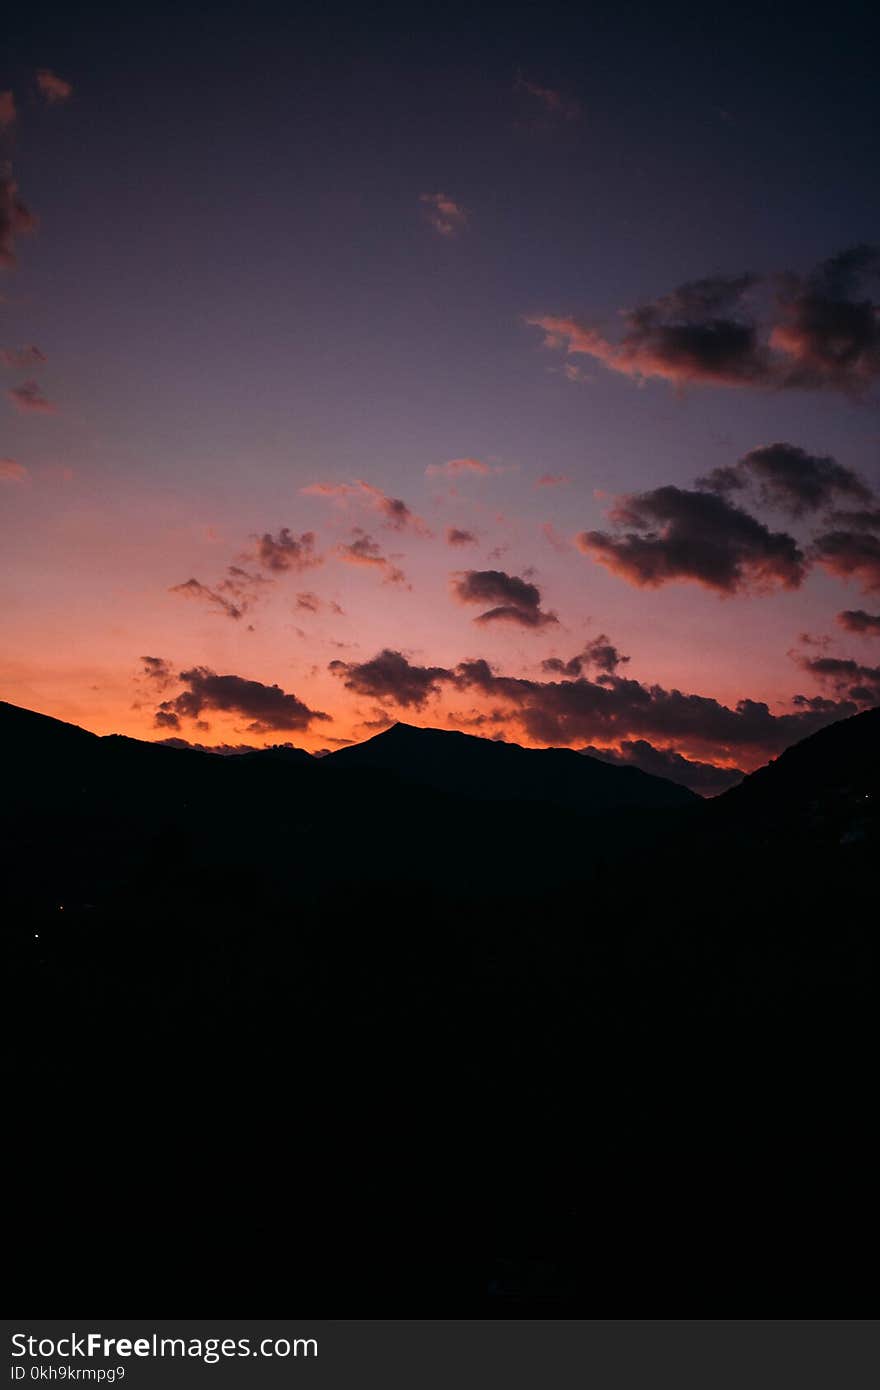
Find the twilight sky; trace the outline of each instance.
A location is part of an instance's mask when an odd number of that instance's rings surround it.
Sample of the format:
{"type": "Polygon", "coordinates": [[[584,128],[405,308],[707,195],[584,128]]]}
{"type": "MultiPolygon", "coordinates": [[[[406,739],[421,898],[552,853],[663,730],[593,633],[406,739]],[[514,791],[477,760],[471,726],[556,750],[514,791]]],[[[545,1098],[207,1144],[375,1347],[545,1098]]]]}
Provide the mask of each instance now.
{"type": "Polygon", "coordinates": [[[1,697],[95,730],[220,745],[289,742],[315,750],[366,737],[396,718],[534,743],[593,747],[714,791],[726,778],[702,764],[751,769],[821,724],[880,700],[880,102],[876,72],[878,24],[861,4],[811,19],[800,6],[703,8],[611,4],[501,12],[329,6],[319,18],[260,2],[244,7],[34,7],[14,24],[0,76],[0,421],[0,531],[6,592],[0,615],[1,697]]]}

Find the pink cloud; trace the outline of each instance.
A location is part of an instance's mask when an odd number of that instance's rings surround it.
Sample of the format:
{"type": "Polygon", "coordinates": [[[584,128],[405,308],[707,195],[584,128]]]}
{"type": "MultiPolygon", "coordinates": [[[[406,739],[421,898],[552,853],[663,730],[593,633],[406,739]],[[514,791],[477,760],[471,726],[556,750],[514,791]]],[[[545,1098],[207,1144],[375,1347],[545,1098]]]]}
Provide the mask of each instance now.
{"type": "Polygon", "coordinates": [[[37,87],[49,104],[57,104],[67,101],[72,94],[73,88],[71,83],[63,79],[48,69],[44,68],[38,70],[36,76],[37,87]]]}
{"type": "Polygon", "coordinates": [[[8,128],[14,124],[17,117],[17,113],[14,93],[10,90],[0,91],[0,129],[4,129],[8,128]]]}
{"type": "Polygon", "coordinates": [[[581,113],[581,104],[575,99],[566,97],[561,91],[526,78],[520,74],[515,83],[515,88],[525,92],[543,107],[544,114],[561,120],[570,121],[578,119],[581,113]]]}
{"type": "Polygon", "coordinates": [[[30,370],[42,366],[47,360],[46,356],[36,345],[30,345],[19,349],[6,349],[0,350],[0,360],[5,366],[15,370],[30,370]]]}
{"type": "Polygon", "coordinates": [[[365,532],[360,528],[353,528],[352,533],[354,539],[351,543],[338,545],[335,552],[343,562],[358,566],[373,568],[381,572],[383,582],[398,585],[404,585],[408,587],[405,574],[381,550],[380,546],[365,532]]]}
{"type": "Polygon", "coordinates": [[[337,484],[316,483],[305,486],[300,491],[305,495],[317,496],[339,501],[345,506],[349,500],[359,500],[381,515],[387,525],[397,530],[409,530],[418,535],[430,536],[431,532],[425,521],[413,511],[402,499],[389,496],[377,487],[359,478],[352,484],[343,483],[337,484]]]}
{"type": "Polygon", "coordinates": [[[425,471],[427,476],[458,476],[469,473],[485,475],[500,471],[497,467],[493,467],[475,458],[465,457],[450,460],[442,464],[430,464],[425,471]]]}
{"type": "Polygon", "coordinates": [[[569,476],[564,474],[555,474],[545,473],[536,481],[536,487],[547,487],[567,485],[571,480],[569,476]]]}
{"type": "Polygon", "coordinates": [[[11,388],[7,393],[13,404],[19,411],[38,413],[54,413],[58,408],[44,394],[36,381],[29,379],[17,387],[11,388]]]}
{"type": "Polygon", "coordinates": [[[16,461],[11,458],[0,458],[0,481],[17,482],[23,481],[27,476],[27,469],[16,461]]]}
{"type": "Polygon", "coordinates": [[[0,173],[0,266],[11,267],[16,264],[15,245],[15,237],[35,231],[39,220],[29,210],[19,195],[18,184],[10,174],[0,173]]]}
{"type": "Polygon", "coordinates": [[[454,236],[466,226],[468,218],[468,212],[453,199],[444,193],[420,194],[420,201],[424,208],[427,219],[438,233],[447,237],[454,236]]]}

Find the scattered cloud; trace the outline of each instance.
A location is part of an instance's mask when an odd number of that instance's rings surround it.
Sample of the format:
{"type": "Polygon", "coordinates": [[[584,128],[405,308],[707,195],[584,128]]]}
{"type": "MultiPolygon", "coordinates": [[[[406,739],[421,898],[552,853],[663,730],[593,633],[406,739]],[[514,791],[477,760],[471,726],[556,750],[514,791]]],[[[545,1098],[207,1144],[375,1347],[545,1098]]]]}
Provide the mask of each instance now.
{"type": "Polygon", "coordinates": [[[448,527],[446,533],[446,542],[451,546],[461,546],[471,544],[476,544],[478,540],[476,534],[468,530],[456,527],[448,527]]]}
{"type": "Polygon", "coordinates": [[[353,542],[336,546],[336,553],[343,562],[355,565],[374,568],[382,572],[383,582],[399,585],[407,585],[405,573],[383,553],[380,546],[365,532],[360,527],[352,528],[353,542]]]}
{"type": "Polygon", "coordinates": [[[257,560],[264,567],[277,573],[292,570],[302,570],[321,563],[320,557],[315,554],[315,533],[310,531],[304,532],[298,537],[292,534],[288,527],[283,527],[274,538],[268,531],[257,539],[257,560]]]}
{"type": "Polygon", "coordinates": [[[473,620],[483,625],[495,622],[509,622],[528,628],[539,628],[558,623],[555,613],[541,610],[541,593],[537,586],[519,577],[497,570],[475,571],[471,570],[452,576],[452,592],[459,602],[466,604],[494,605],[473,620]]]}
{"type": "Polygon", "coordinates": [[[31,345],[18,349],[0,349],[0,361],[4,366],[16,370],[31,370],[42,366],[47,360],[46,356],[36,345],[31,345]]]}
{"type": "Polygon", "coordinates": [[[420,194],[420,199],[425,215],[433,228],[442,236],[451,237],[462,231],[468,223],[468,213],[464,208],[446,193],[420,194]]]}
{"type": "Polygon", "coordinates": [[[818,535],[813,542],[812,553],[816,561],[832,574],[845,580],[854,579],[861,583],[864,592],[868,593],[880,591],[880,537],[861,531],[833,530],[818,535]]]}
{"type": "Polygon", "coordinates": [[[302,591],[296,594],[296,609],[313,614],[317,614],[326,610],[335,615],[343,615],[345,610],[335,601],[324,601],[315,593],[311,591],[302,591]]]}
{"type": "Polygon", "coordinates": [[[12,90],[1,90],[0,95],[0,130],[9,129],[15,122],[17,118],[17,112],[14,94],[12,90]]]}
{"type": "Polygon", "coordinates": [[[635,767],[647,773],[666,778],[705,796],[714,796],[739,783],[745,775],[742,769],[717,765],[713,763],[688,759],[672,748],[659,748],[646,740],[623,740],[618,749],[589,745],[581,750],[585,754],[617,766],[635,767]]]}
{"type": "Polygon", "coordinates": [[[857,635],[867,636],[880,636],[880,614],[870,614],[863,610],[845,610],[837,615],[837,623],[846,630],[857,635]]]}
{"type": "Polygon", "coordinates": [[[352,483],[340,483],[336,484],[316,483],[305,486],[300,491],[305,495],[317,496],[340,502],[345,505],[352,500],[362,501],[382,517],[386,525],[397,530],[408,530],[420,536],[430,536],[431,532],[424,520],[413,512],[402,499],[389,496],[376,486],[360,479],[352,483]]]}
{"type": "Polygon", "coordinates": [[[571,480],[569,476],[565,474],[557,474],[545,473],[538,478],[535,486],[541,488],[568,485],[571,480]]]}
{"type": "Polygon", "coordinates": [[[438,476],[442,475],[454,477],[468,474],[487,475],[501,471],[499,467],[490,465],[478,459],[470,457],[463,457],[450,460],[442,464],[430,464],[425,470],[426,476],[438,476]]]}
{"type": "Polygon", "coordinates": [[[19,385],[8,389],[7,394],[16,409],[26,413],[56,413],[57,407],[45,395],[37,382],[31,378],[19,385]]]}
{"type": "Polygon", "coordinates": [[[69,99],[73,91],[72,84],[45,67],[37,70],[36,81],[38,89],[49,104],[63,103],[69,99]]]}
{"type": "Polygon", "coordinates": [[[697,481],[697,486],[723,495],[744,488],[751,482],[757,485],[760,502],[767,507],[779,509],[796,518],[829,506],[842,498],[869,503],[873,497],[870,487],[852,470],[829,456],[817,456],[789,443],[779,442],[750,450],[735,466],[721,466],[697,481]]]}
{"type": "Polygon", "coordinates": [[[872,667],[860,663],[853,659],[823,656],[819,657],[803,656],[797,659],[800,666],[821,682],[832,688],[836,694],[862,705],[880,705],[880,666],[872,667]]]}
{"type": "Polygon", "coordinates": [[[0,481],[9,482],[21,482],[28,476],[28,472],[25,467],[12,458],[7,457],[5,458],[0,458],[0,481]]]}
{"type": "Polygon", "coordinates": [[[248,732],[260,734],[278,730],[307,730],[314,721],[329,721],[330,715],[313,710],[291,693],[286,692],[277,685],[270,686],[236,675],[219,675],[206,667],[200,666],[180,672],[178,678],[187,687],[176,696],[160,703],[155,715],[157,727],[178,728],[182,719],[199,720],[204,711],[220,711],[242,716],[250,721],[246,727],[248,732]]]}
{"type": "Polygon", "coordinates": [[[581,116],[581,106],[579,101],[566,95],[558,89],[537,82],[519,73],[514,84],[515,89],[526,93],[545,118],[568,122],[576,121],[581,116]]]}
{"type": "Polygon", "coordinates": [[[725,595],[748,590],[765,590],[776,585],[790,589],[800,586],[806,571],[805,557],[793,537],[784,532],[773,532],[753,516],[714,493],[667,485],[648,492],[618,497],[610,518],[622,531],[616,535],[601,531],[583,532],[576,540],[582,550],[637,587],[657,587],[674,580],[693,581],[725,595]]]}
{"type": "Polygon", "coordinates": [[[670,293],[623,312],[623,334],[615,340],[579,316],[534,315],[525,321],[545,332],[545,345],[572,355],[586,355],[612,371],[638,379],[662,379],[677,387],[696,384],[783,389],[831,389],[859,395],[880,377],[880,313],[867,288],[880,275],[880,248],[861,244],[822,263],[807,277],[787,272],[768,278],[753,273],[711,277],[684,284],[670,293]]]}
{"type": "Polygon", "coordinates": [[[187,580],[182,584],[172,584],[168,592],[181,595],[184,599],[197,599],[213,608],[218,613],[237,621],[243,617],[253,604],[266,581],[261,575],[248,573],[236,564],[231,564],[219,584],[212,589],[196,580],[187,580]]]}
{"type": "MultiPolygon", "coordinates": [[[[442,683],[451,679],[452,672],[444,668],[413,665],[402,653],[385,648],[374,659],[360,663],[350,663],[337,660],[330,663],[328,669],[341,679],[346,688],[358,694],[381,700],[387,699],[401,707],[422,708],[429,698],[439,693],[442,683]]],[[[388,721],[383,718],[380,727],[387,727],[388,721]]]]}
{"type": "Polygon", "coordinates": [[[630,658],[622,654],[603,632],[586,645],[581,652],[567,661],[554,657],[545,659],[542,663],[542,670],[548,673],[559,674],[572,678],[579,676],[587,669],[592,667],[601,672],[613,673],[619,665],[629,662],[630,658]]]}
{"type": "Polygon", "coordinates": [[[15,243],[18,236],[34,232],[38,224],[38,219],[28,208],[20,196],[17,183],[8,171],[0,173],[0,266],[11,268],[16,264],[15,243]]]}
{"type": "Polygon", "coordinates": [[[174,678],[173,668],[169,662],[163,658],[152,656],[141,656],[142,674],[160,689],[164,689],[173,682],[174,678]]]}

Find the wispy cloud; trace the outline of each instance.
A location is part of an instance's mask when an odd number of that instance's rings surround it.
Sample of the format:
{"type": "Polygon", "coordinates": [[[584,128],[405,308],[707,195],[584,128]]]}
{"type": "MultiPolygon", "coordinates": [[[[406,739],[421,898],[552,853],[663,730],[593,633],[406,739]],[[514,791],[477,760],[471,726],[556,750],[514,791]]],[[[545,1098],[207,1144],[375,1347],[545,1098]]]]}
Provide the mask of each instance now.
{"type": "Polygon", "coordinates": [[[11,482],[21,482],[28,476],[27,469],[22,465],[12,458],[7,457],[5,458],[0,458],[0,481],[11,482]]]}
{"type": "Polygon", "coordinates": [[[45,364],[47,360],[46,356],[36,345],[29,345],[19,349],[0,349],[0,361],[5,366],[13,370],[32,370],[45,364]]]}
{"type": "Polygon", "coordinates": [[[38,383],[32,379],[28,379],[19,386],[10,388],[7,393],[15,408],[26,413],[55,413],[58,407],[46,397],[38,383]]]}
{"type": "Polygon", "coordinates": [[[441,235],[447,237],[455,236],[466,227],[469,215],[465,208],[445,193],[422,193],[420,199],[424,213],[433,228],[441,235]]]}
{"type": "Polygon", "coordinates": [[[6,130],[14,124],[17,118],[17,112],[14,94],[12,90],[2,90],[0,94],[0,130],[6,130]]]}
{"type": "Polygon", "coordinates": [[[781,389],[837,390],[856,396],[880,379],[880,305],[868,292],[880,273],[880,247],[859,244],[822,263],[806,276],[787,271],[768,277],[749,272],[730,276],[719,275],[689,282],[656,299],[639,303],[623,312],[624,333],[616,339],[578,315],[534,315],[525,320],[545,333],[545,346],[594,359],[612,371],[638,379],[662,379],[677,387],[694,384],[781,389]]]}
{"type": "Polygon", "coordinates": [[[538,82],[519,73],[513,87],[532,99],[533,106],[546,118],[568,122],[577,120],[581,114],[581,103],[576,99],[568,96],[559,89],[538,82]]]}
{"type": "Polygon", "coordinates": [[[326,483],[320,482],[307,485],[301,489],[302,494],[320,497],[346,505],[351,502],[359,502],[380,515],[386,525],[396,530],[408,530],[420,536],[430,536],[430,529],[425,521],[413,511],[402,499],[390,496],[374,485],[358,478],[354,483],[326,483]]]}
{"type": "Polygon", "coordinates": [[[38,224],[38,220],[21,198],[17,183],[8,170],[0,172],[0,265],[9,268],[16,264],[15,244],[18,236],[34,232],[38,224]]]}
{"type": "Polygon", "coordinates": [[[73,93],[73,84],[59,76],[49,69],[41,67],[36,74],[36,80],[37,88],[49,104],[57,104],[67,101],[73,93]]]}
{"type": "Polygon", "coordinates": [[[360,528],[352,528],[353,541],[336,546],[336,553],[343,562],[353,565],[374,569],[381,573],[383,582],[403,586],[407,585],[406,575],[391,559],[383,553],[380,546],[365,532],[360,528]]]}

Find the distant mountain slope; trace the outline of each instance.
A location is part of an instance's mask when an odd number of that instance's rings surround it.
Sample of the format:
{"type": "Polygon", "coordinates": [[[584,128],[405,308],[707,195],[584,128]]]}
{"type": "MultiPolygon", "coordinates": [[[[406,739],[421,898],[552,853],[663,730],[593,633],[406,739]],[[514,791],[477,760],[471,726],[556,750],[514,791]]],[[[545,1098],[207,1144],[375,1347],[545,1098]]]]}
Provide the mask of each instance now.
{"type": "Polygon", "coordinates": [[[371,769],[393,774],[405,780],[439,791],[483,800],[545,802],[583,812],[630,808],[669,808],[691,806],[700,800],[694,793],[667,780],[629,767],[617,767],[568,749],[528,749],[459,732],[421,728],[399,723],[368,741],[336,751],[322,760],[324,767],[371,769]]]}
{"type": "Polygon", "coordinates": [[[829,797],[874,798],[880,789],[880,711],[880,706],[832,724],[787,749],[778,757],[746,777],[742,783],[726,792],[715,804],[720,808],[752,811],[797,807],[829,797]]]}
{"type": "Polygon", "coordinates": [[[832,724],[796,744],[707,806],[707,825],[801,840],[846,845],[874,843],[880,836],[880,707],[832,724]]]}

